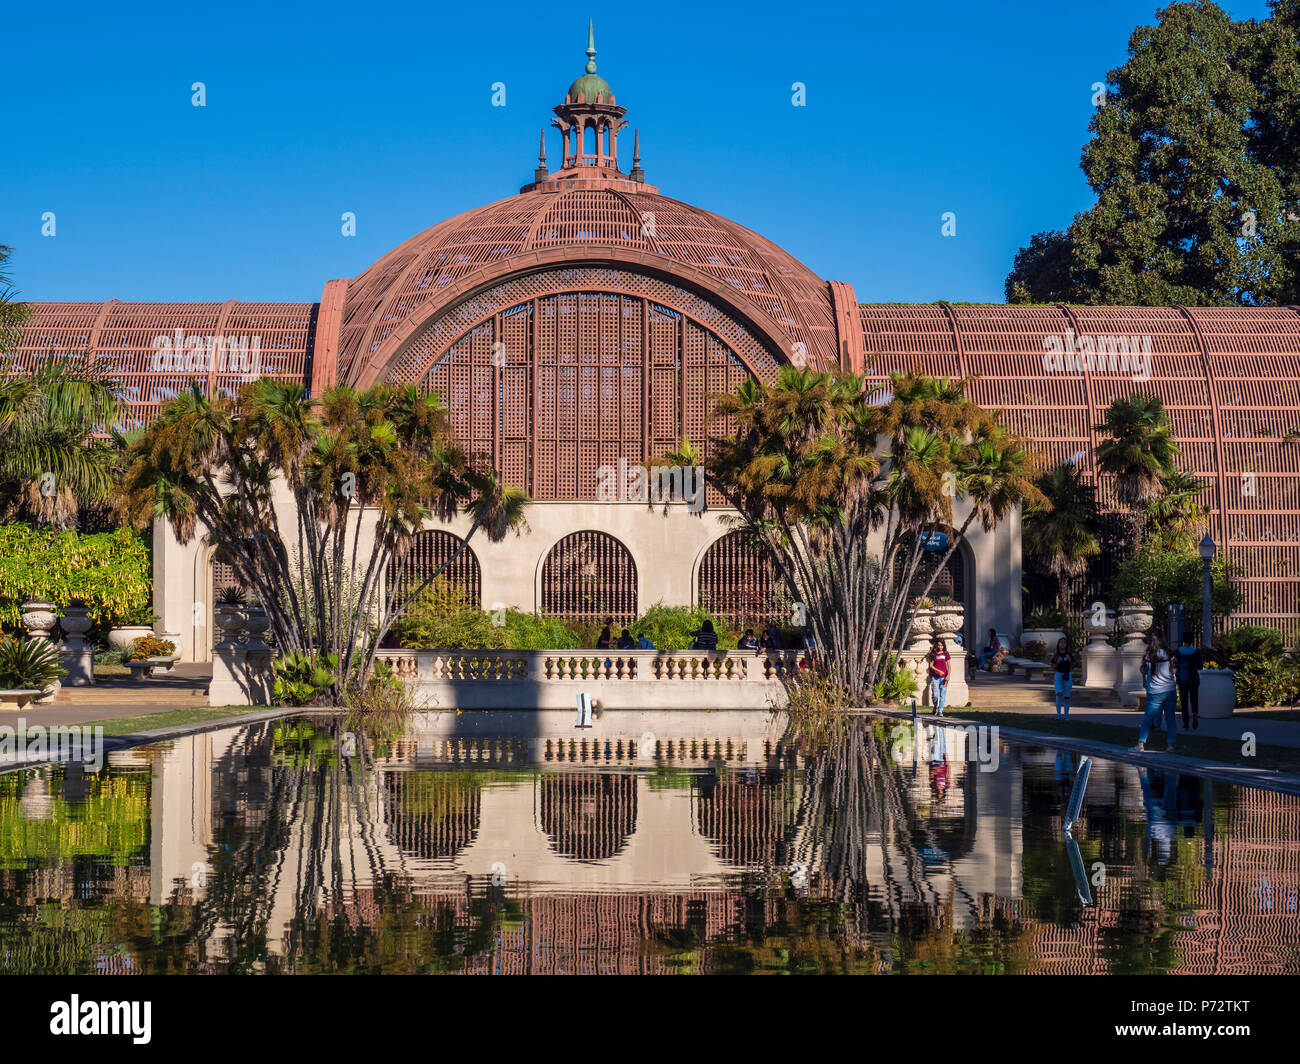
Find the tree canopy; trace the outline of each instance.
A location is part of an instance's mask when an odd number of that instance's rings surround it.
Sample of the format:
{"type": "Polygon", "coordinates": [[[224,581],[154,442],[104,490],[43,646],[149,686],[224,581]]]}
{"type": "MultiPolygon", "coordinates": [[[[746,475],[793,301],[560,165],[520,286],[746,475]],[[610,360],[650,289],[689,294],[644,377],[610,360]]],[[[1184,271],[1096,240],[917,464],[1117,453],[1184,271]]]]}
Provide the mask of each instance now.
{"type": "Polygon", "coordinates": [[[1127,62],[1107,75],[1105,93],[1089,124],[1091,135],[1080,163],[1098,200],[1075,217],[1066,232],[1039,232],[1017,255],[1005,285],[1008,301],[1151,305],[1274,305],[1300,302],[1300,2],[1273,0],[1270,19],[1234,20],[1215,3],[1197,0],[1163,7],[1154,26],[1139,26],[1130,37],[1127,62]]]}

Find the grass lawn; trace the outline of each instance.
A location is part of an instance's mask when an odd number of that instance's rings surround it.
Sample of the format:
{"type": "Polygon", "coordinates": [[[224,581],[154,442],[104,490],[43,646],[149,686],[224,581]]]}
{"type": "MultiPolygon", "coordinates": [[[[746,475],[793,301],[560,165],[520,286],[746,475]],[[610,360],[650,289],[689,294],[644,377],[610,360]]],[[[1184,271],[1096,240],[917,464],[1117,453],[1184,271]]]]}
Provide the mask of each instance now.
{"type": "MultiPolygon", "coordinates": [[[[1107,743],[1130,748],[1136,743],[1139,715],[1135,713],[1133,726],[1103,724],[973,708],[964,708],[949,713],[951,719],[966,719],[982,724],[1107,743]]],[[[1180,731],[1177,736],[1176,753],[1236,766],[1295,773],[1300,771],[1300,749],[1258,743],[1253,757],[1243,756],[1241,741],[1199,735],[1180,731]]],[[[1153,729],[1145,748],[1152,752],[1164,752],[1165,736],[1163,730],[1153,729]]],[[[1243,723],[1250,717],[1242,716],[1243,723]]],[[[1266,716],[1261,713],[1248,716],[1266,716]]]]}
{"type": "Polygon", "coordinates": [[[94,675],[96,679],[118,678],[125,678],[130,676],[130,670],[125,664],[112,664],[96,663],[93,668],[94,675]]]}
{"type": "Polygon", "coordinates": [[[173,726],[237,718],[249,714],[263,712],[271,708],[267,706],[232,706],[228,707],[205,707],[167,710],[144,715],[86,722],[77,727],[102,727],[104,736],[121,736],[173,726]]]}

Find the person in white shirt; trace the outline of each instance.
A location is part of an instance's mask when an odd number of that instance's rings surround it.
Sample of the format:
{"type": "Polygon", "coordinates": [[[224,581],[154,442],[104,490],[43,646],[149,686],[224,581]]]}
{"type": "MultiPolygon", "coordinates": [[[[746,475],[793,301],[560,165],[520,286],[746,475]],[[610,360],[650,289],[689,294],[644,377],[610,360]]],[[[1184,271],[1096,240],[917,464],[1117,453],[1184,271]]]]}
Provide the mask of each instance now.
{"type": "Polygon", "coordinates": [[[1164,713],[1167,738],[1166,752],[1174,751],[1175,744],[1177,709],[1176,682],[1173,670],[1173,657],[1166,649],[1157,633],[1152,632],[1143,659],[1142,669],[1145,678],[1146,696],[1145,710],[1134,752],[1145,752],[1145,743],[1153,726],[1164,713]]]}

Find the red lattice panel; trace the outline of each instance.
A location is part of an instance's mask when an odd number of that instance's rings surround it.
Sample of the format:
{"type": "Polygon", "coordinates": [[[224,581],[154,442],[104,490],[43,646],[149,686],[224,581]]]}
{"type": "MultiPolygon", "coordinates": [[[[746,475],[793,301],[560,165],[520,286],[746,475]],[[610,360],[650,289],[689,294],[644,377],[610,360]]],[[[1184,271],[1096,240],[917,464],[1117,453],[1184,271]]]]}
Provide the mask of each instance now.
{"type": "Polygon", "coordinates": [[[637,574],[635,564],[625,545],[606,533],[593,530],[583,530],[564,537],[549,552],[543,564],[541,596],[543,613],[576,619],[600,621],[612,616],[616,626],[630,624],[637,614],[637,574]]]}
{"type": "MultiPolygon", "coordinates": [[[[1003,409],[1009,426],[1038,442],[1054,462],[1074,460],[1095,481],[1095,431],[1112,399],[1140,392],[1159,396],[1167,408],[1180,450],[1179,465],[1202,480],[1215,538],[1240,570],[1241,607],[1232,620],[1280,627],[1292,645],[1300,641],[1300,446],[1282,438],[1300,427],[1300,314],[1293,308],[864,306],[860,307],[869,372],[879,383],[887,372],[913,369],[944,376],[975,376],[970,395],[983,405],[1003,409]],[[1067,337],[1069,329],[1076,336],[1150,338],[1150,379],[1141,381],[1115,371],[1046,373],[1042,365],[1047,336],[1067,337]]],[[[1101,477],[1097,488],[1103,505],[1116,506],[1112,477],[1101,477]]]]}
{"type": "Polygon", "coordinates": [[[140,427],[155,415],[160,405],[197,382],[207,395],[232,392],[249,378],[248,374],[223,372],[221,365],[180,372],[155,369],[155,338],[165,336],[175,343],[177,329],[184,339],[214,337],[226,341],[257,338],[260,350],[259,376],[303,381],[308,373],[308,350],[315,323],[316,303],[125,303],[113,301],[106,303],[34,303],[15,355],[18,368],[31,368],[39,359],[70,355],[80,356],[97,365],[106,366],[120,385],[123,413],[119,428],[126,430],[140,427]]]}
{"type": "MultiPolygon", "coordinates": [[[[386,576],[390,589],[395,582],[411,588],[418,586],[432,574],[439,572],[463,545],[464,541],[453,534],[442,530],[427,530],[416,534],[406,553],[389,561],[386,576]]],[[[472,548],[465,547],[442,575],[450,585],[463,591],[467,602],[474,607],[481,604],[481,577],[479,564],[472,548]]]]}
{"type": "Polygon", "coordinates": [[[727,621],[730,627],[740,631],[745,627],[761,628],[770,622],[785,623],[789,610],[776,599],[777,574],[770,556],[743,531],[732,531],[711,544],[702,558],[698,576],[697,599],[699,605],[727,621]]]}

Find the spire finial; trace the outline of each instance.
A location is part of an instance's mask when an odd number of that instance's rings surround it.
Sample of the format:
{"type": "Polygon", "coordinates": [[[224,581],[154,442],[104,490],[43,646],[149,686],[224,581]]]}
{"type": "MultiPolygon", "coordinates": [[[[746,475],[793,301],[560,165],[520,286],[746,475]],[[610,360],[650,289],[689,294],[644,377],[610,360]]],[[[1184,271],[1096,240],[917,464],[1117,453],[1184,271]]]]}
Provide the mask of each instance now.
{"type": "Polygon", "coordinates": [[[596,73],[597,67],[595,62],[596,50],[594,43],[594,19],[589,19],[589,37],[586,52],[588,59],[585,69],[587,74],[592,74],[596,73]]]}
{"type": "Polygon", "coordinates": [[[643,184],[645,180],[645,175],[640,160],[639,135],[639,129],[634,129],[634,146],[633,165],[629,175],[632,180],[643,184]]]}
{"type": "Polygon", "coordinates": [[[545,129],[540,130],[540,138],[538,162],[543,168],[546,163],[546,148],[545,129]]]}

